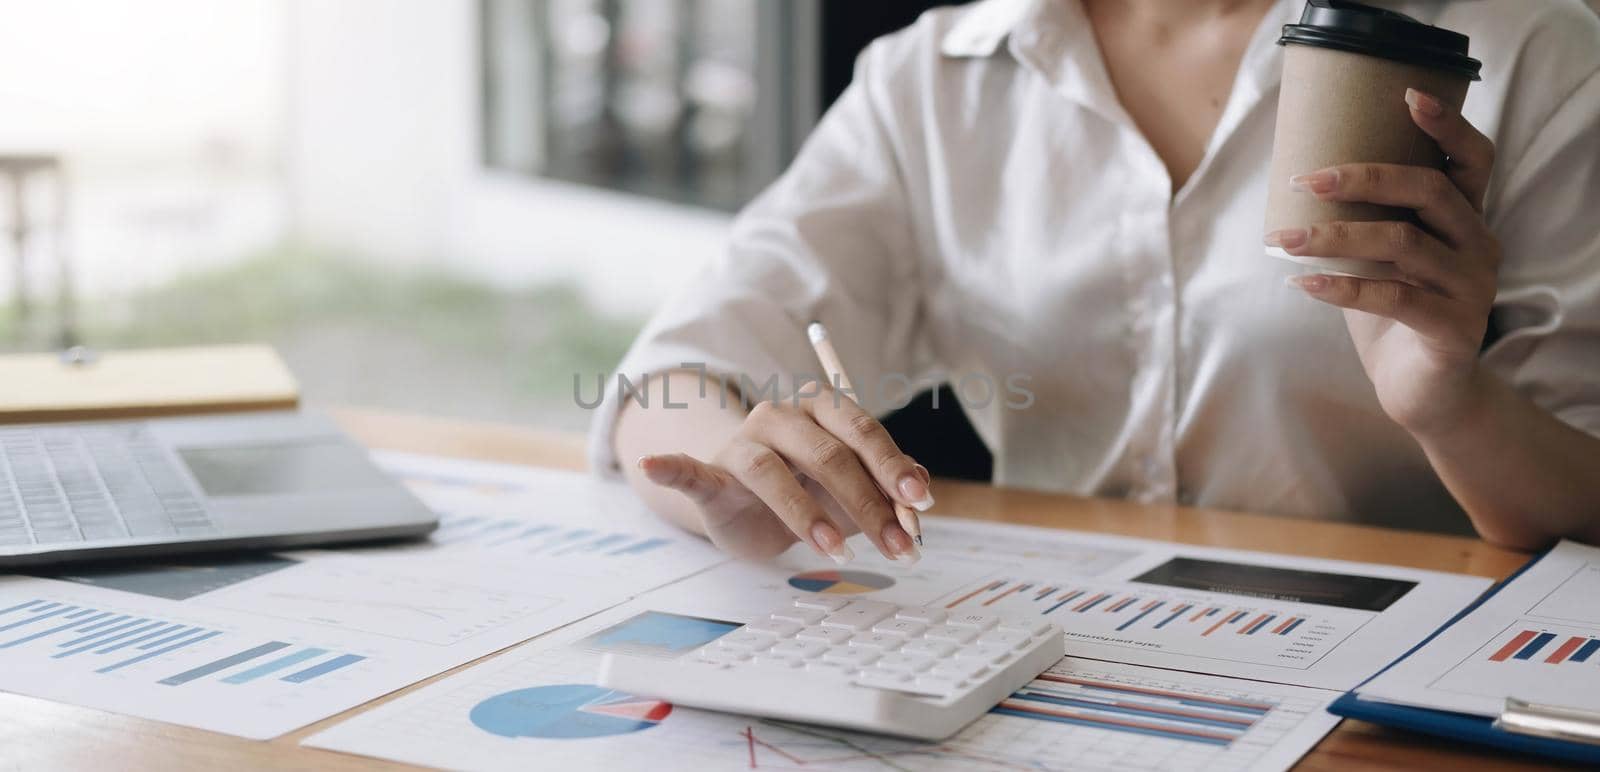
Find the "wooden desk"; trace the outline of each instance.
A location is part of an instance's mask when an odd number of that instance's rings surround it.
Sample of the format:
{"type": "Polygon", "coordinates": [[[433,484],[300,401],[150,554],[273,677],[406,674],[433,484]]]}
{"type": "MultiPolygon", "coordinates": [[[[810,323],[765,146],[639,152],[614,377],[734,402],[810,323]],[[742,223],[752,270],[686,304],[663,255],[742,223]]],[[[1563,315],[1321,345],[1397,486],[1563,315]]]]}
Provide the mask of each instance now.
{"type": "MultiPolygon", "coordinates": [[[[1522,554],[1497,549],[1471,539],[1175,507],[1149,507],[1114,501],[1092,500],[940,482],[938,511],[983,519],[1102,532],[1196,544],[1262,550],[1306,556],[1377,562],[1502,578],[1526,560],[1522,554]]],[[[116,768],[157,770],[273,768],[366,769],[396,765],[298,746],[300,739],[421,685],[416,686],[270,742],[258,742],[11,694],[0,694],[0,769],[116,768]]],[[[583,468],[582,438],[507,427],[357,411],[340,411],[335,415],[348,430],[371,447],[572,469],[583,468]]],[[[1301,762],[1300,770],[1403,769],[1501,770],[1533,766],[1518,758],[1346,721],[1301,762]]]]}

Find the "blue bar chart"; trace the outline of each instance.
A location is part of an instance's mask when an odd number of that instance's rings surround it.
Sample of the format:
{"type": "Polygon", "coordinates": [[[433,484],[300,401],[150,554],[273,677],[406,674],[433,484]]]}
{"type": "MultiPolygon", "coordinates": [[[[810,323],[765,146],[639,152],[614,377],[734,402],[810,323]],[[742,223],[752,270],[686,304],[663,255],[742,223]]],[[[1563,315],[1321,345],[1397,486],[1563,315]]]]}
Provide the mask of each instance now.
{"type": "Polygon", "coordinates": [[[1306,669],[1356,631],[1373,615],[1369,612],[1335,608],[1316,608],[1294,603],[1262,604],[1259,599],[1236,597],[1221,593],[1183,592],[1128,583],[1118,586],[1004,577],[982,580],[944,600],[941,607],[982,612],[986,609],[1011,614],[1037,614],[1061,625],[1069,637],[1080,634],[1102,643],[1141,648],[1153,647],[1249,663],[1306,669]]]}
{"type": "Polygon", "coordinates": [[[120,674],[133,671],[150,675],[153,683],[174,688],[201,681],[219,681],[229,684],[245,684],[301,663],[307,666],[278,680],[298,685],[361,662],[366,657],[314,647],[299,647],[288,641],[269,641],[231,650],[214,658],[206,658],[235,635],[223,630],[42,599],[36,599],[0,608],[0,651],[18,665],[30,659],[80,661],[84,670],[98,674],[120,674]],[[264,657],[293,648],[294,652],[264,664],[260,662],[264,657]],[[168,661],[185,663],[162,670],[168,661]]]}
{"type": "Polygon", "coordinates": [[[510,551],[531,556],[570,556],[623,558],[646,555],[671,545],[673,540],[664,537],[549,523],[529,523],[526,518],[497,516],[441,514],[441,526],[431,538],[435,544],[447,546],[472,546],[510,551]]]}

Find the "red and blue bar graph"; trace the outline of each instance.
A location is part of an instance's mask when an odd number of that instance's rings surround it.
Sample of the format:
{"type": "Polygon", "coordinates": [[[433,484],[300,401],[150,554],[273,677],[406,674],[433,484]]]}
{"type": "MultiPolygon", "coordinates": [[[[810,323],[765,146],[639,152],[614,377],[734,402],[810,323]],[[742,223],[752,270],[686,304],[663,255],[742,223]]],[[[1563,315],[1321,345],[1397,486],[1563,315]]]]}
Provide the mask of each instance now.
{"type": "MultiPolygon", "coordinates": [[[[1489,660],[1495,662],[1532,660],[1557,638],[1558,634],[1546,631],[1523,630],[1489,656],[1489,660]]],[[[1569,636],[1541,661],[1546,664],[1561,664],[1565,662],[1585,663],[1600,650],[1600,638],[1581,636],[1569,636]]]]}

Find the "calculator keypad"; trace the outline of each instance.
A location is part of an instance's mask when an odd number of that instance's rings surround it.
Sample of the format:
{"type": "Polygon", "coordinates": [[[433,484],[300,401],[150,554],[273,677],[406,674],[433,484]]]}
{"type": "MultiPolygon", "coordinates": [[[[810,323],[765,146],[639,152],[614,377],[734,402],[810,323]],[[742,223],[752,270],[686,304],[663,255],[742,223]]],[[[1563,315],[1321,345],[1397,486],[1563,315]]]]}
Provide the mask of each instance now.
{"type": "Polygon", "coordinates": [[[772,672],[792,672],[801,677],[848,681],[858,686],[893,690],[936,698],[954,697],[1007,666],[1044,636],[1053,634],[1054,626],[1034,619],[1017,619],[978,613],[951,614],[936,608],[905,607],[874,600],[851,600],[822,596],[800,596],[791,603],[699,649],[694,656],[701,663],[719,668],[749,668],[772,672]]]}

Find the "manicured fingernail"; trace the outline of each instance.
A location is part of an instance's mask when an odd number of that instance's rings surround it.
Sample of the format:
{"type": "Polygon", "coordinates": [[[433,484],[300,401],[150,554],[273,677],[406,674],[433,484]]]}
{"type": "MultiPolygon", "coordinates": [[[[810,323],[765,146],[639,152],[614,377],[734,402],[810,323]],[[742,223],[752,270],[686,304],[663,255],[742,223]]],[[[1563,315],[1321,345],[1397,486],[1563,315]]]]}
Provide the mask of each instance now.
{"type": "Polygon", "coordinates": [[[656,482],[656,476],[660,471],[660,467],[654,463],[658,457],[654,455],[642,455],[636,461],[635,466],[649,479],[653,482],[656,482]]]}
{"type": "Polygon", "coordinates": [[[1288,249],[1297,248],[1305,244],[1308,238],[1308,230],[1303,228],[1289,228],[1272,231],[1265,235],[1264,241],[1266,245],[1288,249]]]}
{"type": "Polygon", "coordinates": [[[900,479],[898,486],[900,492],[912,507],[918,511],[926,511],[934,505],[934,500],[929,490],[928,483],[921,479],[915,474],[908,474],[900,479]]]}
{"type": "Polygon", "coordinates": [[[1338,188],[1339,176],[1337,170],[1327,169],[1306,174],[1298,175],[1290,178],[1289,183],[1291,192],[1310,192],[1316,194],[1322,194],[1332,192],[1338,188]]]}
{"type": "Polygon", "coordinates": [[[1435,97],[1419,90],[1408,88],[1405,93],[1404,100],[1412,109],[1430,117],[1437,117],[1443,114],[1444,108],[1443,103],[1435,97]]]}
{"type": "Polygon", "coordinates": [[[1330,280],[1327,276],[1318,274],[1301,274],[1286,277],[1286,284],[1296,287],[1313,294],[1325,291],[1330,285],[1330,280]]]}
{"type": "Polygon", "coordinates": [[[882,532],[883,541],[889,548],[896,560],[904,560],[912,564],[920,560],[920,553],[910,536],[898,525],[892,524],[885,527],[882,532]]]}
{"type": "Polygon", "coordinates": [[[812,526],[810,531],[812,539],[816,547],[826,554],[838,564],[843,565],[853,560],[854,554],[835,527],[828,522],[818,522],[812,526]]]}
{"type": "Polygon", "coordinates": [[[914,464],[914,470],[921,479],[925,485],[931,483],[931,474],[928,469],[919,463],[914,464]]]}

